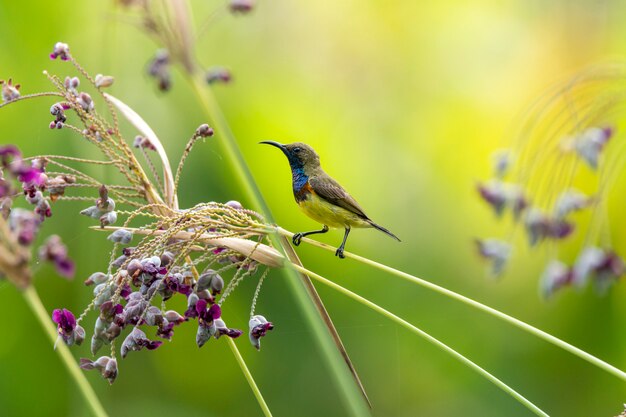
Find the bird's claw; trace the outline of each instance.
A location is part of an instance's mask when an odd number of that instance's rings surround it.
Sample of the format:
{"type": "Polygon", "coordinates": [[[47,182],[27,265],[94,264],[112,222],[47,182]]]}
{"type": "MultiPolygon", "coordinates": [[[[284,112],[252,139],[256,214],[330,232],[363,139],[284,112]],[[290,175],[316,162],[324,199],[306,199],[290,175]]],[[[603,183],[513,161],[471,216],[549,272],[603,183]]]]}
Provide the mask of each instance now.
{"type": "Polygon", "coordinates": [[[343,248],[338,248],[335,253],[335,256],[337,256],[341,259],[345,259],[344,250],[343,248]]]}
{"type": "Polygon", "coordinates": [[[292,240],[292,241],[295,246],[299,246],[301,242],[303,235],[302,233],[297,233],[293,235],[292,240]]]}

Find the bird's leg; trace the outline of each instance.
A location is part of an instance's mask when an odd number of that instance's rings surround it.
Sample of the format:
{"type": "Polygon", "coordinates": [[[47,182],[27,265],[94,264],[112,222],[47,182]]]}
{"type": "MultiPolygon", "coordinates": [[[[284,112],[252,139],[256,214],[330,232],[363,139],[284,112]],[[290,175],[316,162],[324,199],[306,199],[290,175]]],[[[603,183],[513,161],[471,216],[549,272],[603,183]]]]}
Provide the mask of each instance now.
{"type": "Polygon", "coordinates": [[[292,238],[293,244],[298,247],[300,243],[302,238],[308,236],[308,235],[319,234],[325,233],[329,231],[329,227],[325,224],[321,230],[313,231],[298,233],[294,234],[292,238]]]}
{"type": "Polygon", "coordinates": [[[345,258],[344,254],[344,250],[347,239],[350,232],[350,227],[346,227],[344,237],[342,242],[340,246],[336,251],[335,255],[342,259],[345,258]]]}

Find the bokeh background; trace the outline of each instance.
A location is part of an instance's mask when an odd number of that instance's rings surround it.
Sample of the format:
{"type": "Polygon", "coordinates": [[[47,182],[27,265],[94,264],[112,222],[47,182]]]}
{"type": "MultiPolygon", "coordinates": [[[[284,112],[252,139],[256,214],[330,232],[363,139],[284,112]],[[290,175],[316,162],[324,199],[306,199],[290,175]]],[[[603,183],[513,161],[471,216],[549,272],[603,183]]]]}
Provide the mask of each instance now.
{"type": "MultiPolygon", "coordinates": [[[[502,233],[489,210],[475,197],[474,181],[490,176],[489,154],[509,139],[525,106],[553,82],[588,64],[626,54],[625,3],[595,0],[557,1],[447,1],[433,2],[348,0],[303,2],[263,0],[248,17],[219,13],[197,47],[198,58],[206,65],[222,64],[233,71],[234,83],[215,90],[244,155],[277,221],[288,230],[301,231],[318,227],[300,213],[292,200],[287,162],[276,149],[256,145],[259,140],[305,141],[317,150],[327,171],[345,185],[374,219],[402,237],[400,244],[373,230],[353,231],[347,249],[423,277],[522,319],[625,369],[626,288],[621,282],[604,298],[590,292],[565,291],[548,303],[538,296],[538,276],[546,259],[542,251],[520,250],[508,274],[498,281],[485,278],[485,266],[476,258],[471,238],[502,233]]],[[[481,313],[350,260],[339,261],[330,253],[304,245],[297,249],[305,265],[406,318],[476,361],[554,416],[614,416],[626,399],[624,383],[561,350],[481,313]]],[[[109,1],[0,1],[0,78],[21,82],[23,93],[49,90],[43,68],[60,75],[74,74],[68,64],[47,59],[55,41],[69,42],[74,54],[90,72],[115,75],[116,81],[111,91],[136,109],[160,136],[173,161],[177,160],[190,133],[205,119],[187,83],[175,72],[173,91],[163,95],[145,74],[146,64],[157,47],[109,1]]],[[[320,291],[372,400],[375,416],[527,416],[531,413],[494,386],[421,339],[323,286],[320,291]]],[[[172,342],[153,352],[134,353],[122,361],[118,381],[111,387],[94,372],[87,375],[111,415],[252,416],[262,415],[225,343],[209,342],[201,351],[196,347],[194,325],[180,327],[172,342]]],[[[263,289],[257,310],[277,325],[258,353],[242,337],[238,343],[275,416],[346,415],[330,373],[282,274],[273,272],[263,289]]],[[[87,416],[82,399],[17,290],[5,284],[0,287],[0,416],[87,416]]],[[[79,312],[88,304],[91,291],[80,284],[91,272],[104,269],[110,245],[101,235],[88,230],[91,221],[78,215],[81,204],[61,203],[43,230],[62,235],[79,266],[76,281],[66,282],[45,265],[38,269],[36,285],[49,311],[62,306],[79,312]]],[[[68,131],[49,131],[49,99],[13,105],[0,111],[0,144],[17,143],[27,155],[59,152],[92,158],[97,153],[68,131]]],[[[248,200],[220,147],[218,136],[197,147],[187,162],[180,195],[182,207],[205,201],[248,200]]],[[[249,281],[232,297],[229,323],[244,328],[254,283],[249,281]]],[[[197,24],[226,2],[191,0],[197,24]]],[[[318,238],[334,245],[341,241],[340,231],[318,238]]],[[[77,357],[88,355],[88,344],[73,349],[77,357]]]]}

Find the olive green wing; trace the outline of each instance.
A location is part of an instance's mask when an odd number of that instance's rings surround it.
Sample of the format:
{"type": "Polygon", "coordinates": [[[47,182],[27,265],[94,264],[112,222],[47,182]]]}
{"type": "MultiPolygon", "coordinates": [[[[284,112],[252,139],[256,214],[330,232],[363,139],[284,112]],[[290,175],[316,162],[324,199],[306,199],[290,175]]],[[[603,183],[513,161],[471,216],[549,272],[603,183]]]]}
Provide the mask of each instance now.
{"type": "Polygon", "coordinates": [[[355,214],[364,219],[369,219],[357,202],[336,181],[327,175],[322,175],[310,178],[309,179],[309,183],[314,192],[319,196],[324,199],[355,214]]]}

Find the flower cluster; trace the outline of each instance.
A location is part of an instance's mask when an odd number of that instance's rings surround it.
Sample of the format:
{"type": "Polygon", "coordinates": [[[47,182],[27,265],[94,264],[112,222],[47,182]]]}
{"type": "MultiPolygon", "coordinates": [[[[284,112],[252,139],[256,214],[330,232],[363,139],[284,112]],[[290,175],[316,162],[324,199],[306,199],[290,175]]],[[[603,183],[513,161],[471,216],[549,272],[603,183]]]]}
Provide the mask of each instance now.
{"type": "Polygon", "coordinates": [[[115,210],[115,203],[113,199],[109,197],[107,187],[103,185],[99,190],[99,198],[95,201],[95,205],[87,208],[81,211],[80,214],[99,220],[101,227],[113,224],[117,221],[117,214],[115,210]]]}
{"type": "MultiPolygon", "coordinates": [[[[25,160],[15,147],[0,147],[0,164],[3,174],[11,178],[0,177],[0,199],[3,217],[21,245],[31,244],[42,221],[52,214],[50,203],[69,200],[90,202],[79,213],[95,220],[95,229],[106,232],[112,245],[110,261],[86,280],[85,284],[93,287],[93,300],[78,317],[66,309],[53,310],[52,319],[57,325],[60,340],[69,345],[82,343],[86,335],[81,324],[92,310],[96,315],[89,346],[95,359],[81,359],[81,367],[86,370],[97,369],[111,384],[118,375],[117,346],[123,359],[132,351],[155,350],[166,340],[171,340],[178,326],[191,321],[197,326],[196,343],[201,348],[212,338],[238,338],[243,332],[226,324],[224,304],[242,282],[258,274],[258,280],[252,303],[249,334],[252,345],[258,349],[260,340],[274,325],[255,313],[256,304],[263,281],[271,268],[283,265],[283,256],[270,245],[268,234],[271,230],[260,215],[236,201],[200,203],[189,209],[179,209],[176,192],[185,159],[197,141],[213,136],[214,130],[207,124],[199,125],[187,144],[174,177],[158,137],[134,111],[114,97],[101,91],[114,82],[110,76],[90,77],[70,53],[67,44],[57,43],[50,57],[71,62],[80,74],[63,78],[45,73],[58,91],[46,94],[57,100],[49,111],[55,118],[49,127],[66,129],[75,133],[100,150],[106,160],[90,160],[69,156],[47,155],[25,160]],[[105,184],[80,169],[81,164],[95,164],[116,168],[125,180],[126,184],[105,184]],[[120,113],[140,130],[132,143],[124,139],[117,123],[120,113]],[[34,211],[12,208],[12,200],[21,194],[34,207],[34,211]],[[184,312],[168,306],[172,298],[186,299],[184,312]],[[133,151],[133,146],[146,157],[147,170],[139,162],[133,151]],[[96,357],[104,346],[110,346],[110,355],[96,357]],[[87,80],[94,96],[82,89],[81,82],[87,80]],[[151,154],[159,158],[161,173],[151,159],[151,154]],[[98,109],[109,111],[111,117],[104,117],[98,109]],[[21,182],[21,192],[15,188],[14,182],[21,182]],[[106,105],[96,104],[101,99],[106,105]]],[[[50,236],[39,251],[40,259],[52,262],[62,276],[70,276],[74,271],[74,265],[58,236],[50,236]]],[[[18,101],[31,97],[23,96],[12,101],[18,101]]]]}
{"type": "Polygon", "coordinates": [[[477,185],[478,194],[499,218],[511,212],[513,230],[507,240],[493,239],[477,240],[479,255],[490,261],[493,274],[498,275],[503,272],[512,252],[514,231],[524,229],[530,246],[537,246],[544,242],[550,247],[551,258],[540,278],[541,293],[548,298],[560,289],[569,286],[580,288],[591,282],[599,292],[604,292],[626,272],[624,261],[616,252],[601,232],[601,227],[609,227],[601,219],[606,216],[607,195],[620,169],[619,152],[609,153],[609,147],[616,135],[614,121],[604,119],[610,112],[604,107],[589,105],[597,98],[588,91],[583,77],[581,83],[570,83],[555,96],[544,97],[523,126],[511,149],[499,152],[494,156],[493,179],[477,185]],[[558,244],[574,235],[579,211],[590,211],[591,219],[578,256],[571,265],[558,259],[558,244]],[[586,194],[574,188],[577,178],[586,175],[597,175],[599,186],[593,194],[586,194]],[[567,95],[567,106],[581,105],[581,114],[574,118],[568,116],[572,113],[563,110],[559,94],[567,95]]]}
{"type": "MultiPolygon", "coordinates": [[[[208,16],[205,21],[201,23],[196,34],[192,33],[191,16],[182,8],[173,13],[169,13],[159,7],[149,7],[150,0],[126,0],[120,2],[123,7],[132,8],[141,15],[142,29],[156,41],[162,48],[157,50],[147,65],[147,74],[154,79],[159,90],[164,92],[171,90],[173,82],[172,65],[179,64],[188,75],[203,74],[207,84],[228,83],[233,79],[229,70],[219,66],[204,69],[197,59],[194,50],[196,40],[213,24],[212,19],[216,14],[208,16]]],[[[234,15],[244,15],[250,13],[255,7],[255,0],[230,0],[220,7],[225,8],[234,15]]],[[[57,52],[55,47],[54,57],[57,52]]]]}
{"type": "MultiPolygon", "coordinates": [[[[28,263],[31,257],[30,248],[35,241],[44,220],[52,216],[52,211],[50,201],[54,201],[52,197],[54,189],[50,192],[53,180],[46,173],[46,158],[24,159],[18,148],[12,145],[0,146],[0,240],[5,250],[0,257],[0,274],[6,276],[18,286],[23,287],[29,284],[31,278],[28,263]],[[24,202],[31,206],[31,210],[16,206],[17,201],[23,198],[24,202]]],[[[72,278],[74,271],[74,265],[68,256],[67,250],[58,236],[51,236],[39,250],[40,259],[52,262],[61,276],[72,278]]]]}

